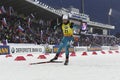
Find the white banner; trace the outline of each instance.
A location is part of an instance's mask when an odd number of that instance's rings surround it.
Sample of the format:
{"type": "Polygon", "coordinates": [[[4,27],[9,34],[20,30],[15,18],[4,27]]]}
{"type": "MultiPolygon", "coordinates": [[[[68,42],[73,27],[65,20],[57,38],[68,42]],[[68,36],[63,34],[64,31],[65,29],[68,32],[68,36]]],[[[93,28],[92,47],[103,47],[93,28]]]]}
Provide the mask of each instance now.
{"type": "Polygon", "coordinates": [[[73,49],[77,52],[82,52],[87,51],[87,47],[76,47],[73,49]]]}
{"type": "Polygon", "coordinates": [[[102,46],[102,50],[110,50],[110,46],[102,46]]]}
{"type": "Polygon", "coordinates": [[[17,45],[10,45],[10,53],[13,53],[11,54],[16,53],[27,53],[25,54],[32,53],[44,53],[45,52],[45,48],[43,46],[37,45],[28,45],[30,46],[26,45],[19,45],[15,44],[17,45]]]}
{"type": "Polygon", "coordinates": [[[115,45],[117,46],[110,46],[110,50],[119,50],[119,46],[115,45]]]}

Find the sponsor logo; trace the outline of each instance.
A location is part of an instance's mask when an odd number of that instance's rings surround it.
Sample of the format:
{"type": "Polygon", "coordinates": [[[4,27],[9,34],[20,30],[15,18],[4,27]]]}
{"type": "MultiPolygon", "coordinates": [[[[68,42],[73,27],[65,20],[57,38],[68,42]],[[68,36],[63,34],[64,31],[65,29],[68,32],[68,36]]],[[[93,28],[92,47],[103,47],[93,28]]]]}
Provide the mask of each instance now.
{"type": "Polygon", "coordinates": [[[112,46],[111,45],[110,50],[119,50],[119,47],[117,46],[112,46]]]}
{"type": "Polygon", "coordinates": [[[88,47],[87,50],[90,51],[101,51],[103,49],[101,47],[95,46],[90,46],[92,47],[88,47]]]}
{"type": "MultiPolygon", "coordinates": [[[[58,50],[58,46],[54,46],[53,48],[53,52],[56,53],[58,50]]],[[[69,52],[74,52],[74,47],[70,47],[69,50],[69,52]]],[[[65,52],[65,51],[64,47],[61,51],[61,52],[65,52]]]]}
{"type": "Polygon", "coordinates": [[[46,53],[52,53],[52,49],[50,47],[46,47],[45,50],[46,53]]]}
{"type": "Polygon", "coordinates": [[[11,50],[12,53],[15,53],[15,48],[12,47],[11,50]]]}
{"type": "Polygon", "coordinates": [[[0,46],[0,55],[9,54],[10,53],[9,50],[9,46],[0,46]]]}
{"type": "Polygon", "coordinates": [[[75,50],[76,51],[87,51],[87,48],[85,46],[84,48],[80,47],[76,47],[75,50]]]}
{"type": "Polygon", "coordinates": [[[102,46],[102,50],[109,50],[109,46],[102,46]]]}
{"type": "Polygon", "coordinates": [[[12,53],[25,53],[28,52],[26,53],[37,52],[42,52],[42,48],[16,48],[12,47],[11,50],[12,53]]]}

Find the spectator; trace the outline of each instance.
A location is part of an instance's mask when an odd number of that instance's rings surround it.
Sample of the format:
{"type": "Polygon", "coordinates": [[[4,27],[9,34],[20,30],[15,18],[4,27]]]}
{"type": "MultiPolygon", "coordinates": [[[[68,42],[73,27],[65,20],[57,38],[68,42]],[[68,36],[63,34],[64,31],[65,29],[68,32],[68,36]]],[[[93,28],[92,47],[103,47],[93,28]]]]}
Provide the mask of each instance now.
{"type": "MultiPolygon", "coordinates": [[[[15,12],[13,8],[9,6],[7,10],[5,6],[1,6],[2,10],[3,10],[0,14],[0,41],[1,43],[3,39],[7,39],[8,41],[8,43],[28,43],[47,44],[45,43],[52,44],[56,44],[56,45],[60,42],[62,37],[61,31],[62,30],[58,29],[54,32],[53,27],[56,23],[56,21],[52,20],[48,21],[48,20],[46,21],[42,19],[40,19],[38,23],[36,23],[32,22],[32,19],[36,17],[33,14],[31,15],[35,17],[30,18],[31,14],[30,15],[30,16],[26,18],[28,19],[24,19],[18,16],[14,15],[15,13],[13,12],[15,12]],[[7,14],[8,12],[9,14],[9,15],[7,14]]],[[[97,46],[95,45],[100,46],[107,45],[107,46],[119,44],[120,46],[120,38],[117,38],[117,40],[114,36],[110,36],[96,35],[98,34],[94,35],[90,34],[92,35],[81,35],[80,39],[76,38],[75,45],[78,46],[78,44],[84,46],[91,46],[89,45],[97,46]]]]}

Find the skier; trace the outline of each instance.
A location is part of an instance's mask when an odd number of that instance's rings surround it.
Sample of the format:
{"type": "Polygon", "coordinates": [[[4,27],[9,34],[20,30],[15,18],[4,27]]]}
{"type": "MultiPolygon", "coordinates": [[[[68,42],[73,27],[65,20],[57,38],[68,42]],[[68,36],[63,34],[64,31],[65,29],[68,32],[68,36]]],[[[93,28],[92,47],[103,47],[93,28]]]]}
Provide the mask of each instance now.
{"type": "Polygon", "coordinates": [[[68,15],[63,15],[62,19],[62,23],[54,27],[55,30],[57,27],[61,27],[63,33],[63,37],[60,44],[59,45],[58,51],[57,52],[54,58],[50,60],[51,62],[58,59],[58,57],[63,47],[64,49],[65,47],[65,51],[66,59],[64,65],[68,65],[69,59],[69,49],[70,45],[73,41],[73,23],[70,22],[69,19],[68,15]]]}

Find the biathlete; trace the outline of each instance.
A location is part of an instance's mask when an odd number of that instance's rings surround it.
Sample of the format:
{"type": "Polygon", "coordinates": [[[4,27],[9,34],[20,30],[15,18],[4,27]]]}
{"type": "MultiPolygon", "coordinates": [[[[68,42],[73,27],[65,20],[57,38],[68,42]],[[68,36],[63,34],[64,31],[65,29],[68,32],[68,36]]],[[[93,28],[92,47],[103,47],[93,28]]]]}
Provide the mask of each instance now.
{"type": "Polygon", "coordinates": [[[57,26],[58,28],[58,26],[61,27],[63,35],[63,37],[60,44],[59,45],[58,51],[57,52],[54,58],[50,60],[51,62],[58,59],[58,57],[63,47],[64,49],[65,47],[65,53],[66,57],[64,65],[68,65],[69,59],[69,52],[70,42],[73,41],[73,22],[72,24],[69,20],[69,16],[67,15],[63,15],[62,19],[62,23],[61,24],[57,26]]]}

